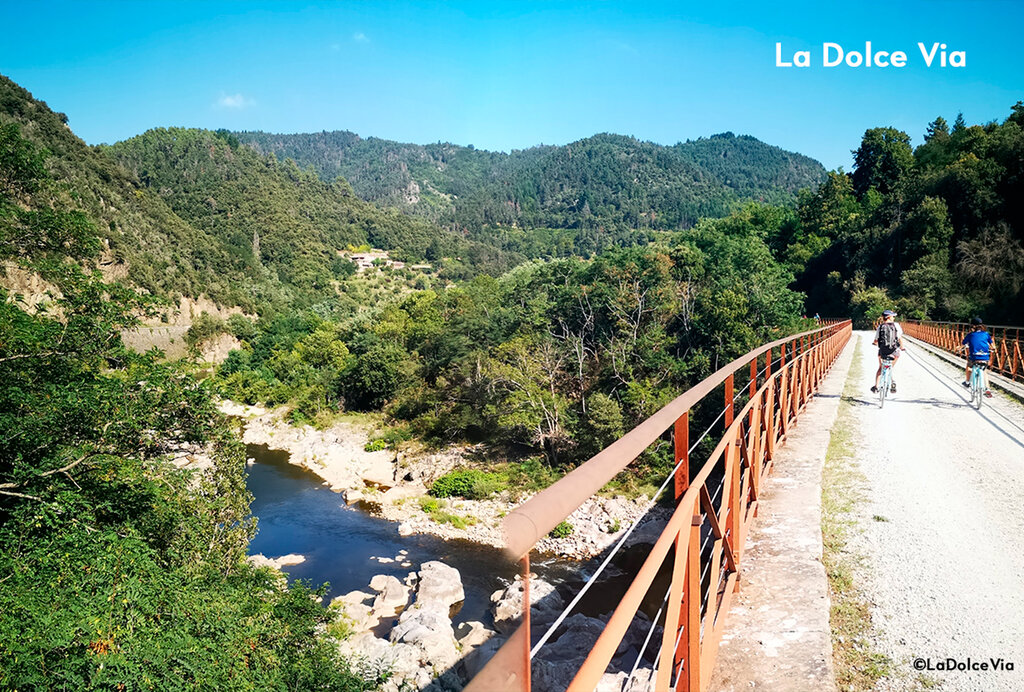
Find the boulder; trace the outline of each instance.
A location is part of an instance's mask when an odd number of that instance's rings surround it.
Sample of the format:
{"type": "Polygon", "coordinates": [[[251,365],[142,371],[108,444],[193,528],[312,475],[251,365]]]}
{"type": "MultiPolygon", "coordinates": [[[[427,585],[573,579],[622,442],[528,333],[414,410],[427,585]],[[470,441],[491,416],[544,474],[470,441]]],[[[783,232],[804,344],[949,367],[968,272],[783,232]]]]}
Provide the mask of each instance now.
{"type": "Polygon", "coordinates": [[[378,593],[372,605],[373,610],[381,615],[392,614],[403,608],[408,604],[409,596],[409,588],[402,584],[396,577],[388,575],[377,575],[370,581],[370,588],[378,593]]]}
{"type": "MultiPolygon", "coordinates": [[[[505,641],[498,637],[492,637],[480,645],[472,648],[464,657],[462,661],[462,667],[466,679],[469,680],[476,676],[483,668],[486,664],[495,654],[505,641]]],[[[534,689],[542,689],[536,687],[534,689]]]]}
{"type": "Polygon", "coordinates": [[[544,658],[553,661],[561,661],[573,659],[584,659],[589,653],[597,639],[605,627],[605,623],[600,620],[577,613],[567,618],[556,632],[557,638],[547,643],[541,650],[544,658]]]}
{"type": "Polygon", "coordinates": [[[389,489],[395,486],[394,475],[391,462],[385,458],[371,459],[359,472],[362,481],[368,486],[374,486],[384,490],[389,489]]]}
{"type": "MultiPolygon", "coordinates": [[[[517,579],[503,591],[496,591],[491,598],[496,629],[503,634],[510,634],[518,625],[522,614],[523,594],[523,582],[517,579]]],[[[553,622],[564,607],[564,601],[551,584],[541,579],[530,579],[531,601],[531,623],[537,625],[553,622]]]]}
{"type": "Polygon", "coordinates": [[[439,561],[431,561],[421,565],[418,577],[416,596],[416,607],[423,609],[432,609],[449,616],[452,606],[465,600],[465,594],[459,571],[439,561]]]}
{"type": "Polygon", "coordinates": [[[455,631],[456,638],[460,646],[464,648],[480,646],[493,637],[496,633],[477,621],[459,623],[455,631]]]}
{"type": "Polygon", "coordinates": [[[447,614],[436,610],[414,607],[403,612],[398,624],[391,632],[390,639],[393,643],[401,643],[413,645],[421,651],[420,660],[430,665],[439,672],[448,669],[458,660],[459,656],[452,626],[447,614]]]}
{"type": "Polygon", "coordinates": [[[404,686],[405,680],[414,679],[421,669],[420,651],[417,647],[406,644],[394,644],[367,632],[355,635],[343,641],[339,646],[339,651],[349,663],[355,673],[366,679],[377,679],[387,676],[388,682],[380,689],[395,692],[408,687],[404,686]]]}
{"type": "Polygon", "coordinates": [[[423,692],[461,692],[463,689],[463,684],[457,673],[453,670],[449,670],[444,672],[438,677],[431,681],[423,690],[423,692]]]}
{"type": "Polygon", "coordinates": [[[277,569],[285,566],[301,564],[307,559],[302,555],[296,554],[289,554],[276,558],[269,558],[261,554],[256,554],[247,557],[248,562],[257,567],[271,567],[277,569]]]}
{"type": "Polygon", "coordinates": [[[347,620],[355,633],[367,632],[375,627],[379,620],[379,615],[374,613],[368,602],[374,596],[361,591],[353,591],[331,600],[330,607],[337,609],[342,617],[347,620]]]}

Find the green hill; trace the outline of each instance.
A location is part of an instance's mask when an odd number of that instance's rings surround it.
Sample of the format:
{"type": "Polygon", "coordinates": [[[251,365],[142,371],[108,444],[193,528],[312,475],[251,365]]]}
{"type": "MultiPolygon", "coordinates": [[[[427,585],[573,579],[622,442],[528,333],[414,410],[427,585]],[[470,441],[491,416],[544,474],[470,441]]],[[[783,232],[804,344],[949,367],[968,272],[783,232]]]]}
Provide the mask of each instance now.
{"type": "Polygon", "coordinates": [[[63,186],[72,203],[100,230],[105,250],[98,261],[113,275],[157,295],[169,297],[206,295],[221,304],[236,305],[250,311],[262,311],[270,306],[307,305],[336,294],[338,283],[351,273],[351,265],[338,256],[347,246],[373,245],[391,251],[394,258],[413,260],[430,258],[448,278],[463,278],[482,271],[500,273],[523,259],[443,230],[425,220],[381,208],[357,198],[345,181],[325,183],[287,161],[260,155],[225,133],[180,129],[157,129],[110,147],[89,147],[68,129],[65,118],[6,77],[0,76],[0,124],[16,124],[24,137],[49,153],[45,163],[52,178],[63,186]]]}
{"type": "Polygon", "coordinates": [[[755,138],[727,133],[667,147],[619,135],[601,134],[563,146],[540,146],[507,154],[448,144],[414,145],[373,138],[364,139],[350,132],[277,135],[260,132],[240,132],[237,139],[261,152],[294,159],[301,167],[311,166],[325,181],[343,175],[359,196],[468,232],[470,236],[533,256],[544,254],[589,254],[607,246],[643,241],[645,231],[682,229],[693,226],[700,217],[721,217],[749,200],[792,205],[797,190],[815,186],[824,179],[825,169],[813,159],[762,143],[755,138]],[[569,230],[573,233],[551,232],[540,242],[500,228],[569,230]]]}
{"type": "Polygon", "coordinates": [[[50,153],[45,162],[50,176],[64,185],[73,202],[103,234],[106,250],[100,261],[122,271],[132,283],[155,294],[166,295],[177,293],[194,296],[204,292],[217,300],[231,302],[235,292],[225,279],[240,280],[245,277],[229,274],[221,279],[218,270],[231,268],[231,261],[224,249],[207,234],[179,218],[158,195],[151,194],[127,171],[102,151],[88,146],[68,129],[66,115],[52,111],[44,102],[33,99],[30,93],[0,74],[0,125],[16,124],[25,138],[50,153]]]}

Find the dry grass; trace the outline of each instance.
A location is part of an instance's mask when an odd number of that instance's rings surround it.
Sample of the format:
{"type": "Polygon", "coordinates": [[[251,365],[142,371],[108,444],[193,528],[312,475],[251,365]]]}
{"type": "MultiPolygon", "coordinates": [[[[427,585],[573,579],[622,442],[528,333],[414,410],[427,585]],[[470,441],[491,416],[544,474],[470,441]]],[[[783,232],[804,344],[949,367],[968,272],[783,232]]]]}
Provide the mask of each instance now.
{"type": "MultiPolygon", "coordinates": [[[[862,557],[849,550],[848,541],[851,533],[859,531],[854,510],[864,499],[863,489],[865,480],[857,467],[853,453],[860,439],[849,398],[855,394],[856,384],[850,379],[847,383],[827,452],[823,477],[822,504],[823,561],[829,582],[831,602],[830,617],[833,645],[833,660],[838,687],[843,691],[860,692],[874,689],[877,682],[892,673],[892,661],[873,647],[873,628],[869,603],[857,585],[857,573],[862,557]]],[[[856,372],[863,356],[859,342],[854,353],[852,370],[856,372]]]]}

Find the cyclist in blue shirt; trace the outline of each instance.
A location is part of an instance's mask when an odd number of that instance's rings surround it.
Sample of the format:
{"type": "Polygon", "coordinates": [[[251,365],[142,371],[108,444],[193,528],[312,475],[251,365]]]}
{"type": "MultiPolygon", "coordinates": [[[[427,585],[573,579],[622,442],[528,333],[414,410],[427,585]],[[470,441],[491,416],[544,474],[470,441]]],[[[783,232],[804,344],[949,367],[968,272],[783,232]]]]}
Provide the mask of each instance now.
{"type": "Polygon", "coordinates": [[[994,344],[994,340],[990,333],[985,330],[980,316],[971,319],[971,331],[963,339],[961,349],[967,351],[967,366],[966,364],[964,386],[970,388],[971,371],[974,363],[982,363],[986,366],[982,371],[983,380],[985,389],[984,395],[989,398],[993,397],[989,387],[987,367],[991,356],[991,349],[994,344]]]}

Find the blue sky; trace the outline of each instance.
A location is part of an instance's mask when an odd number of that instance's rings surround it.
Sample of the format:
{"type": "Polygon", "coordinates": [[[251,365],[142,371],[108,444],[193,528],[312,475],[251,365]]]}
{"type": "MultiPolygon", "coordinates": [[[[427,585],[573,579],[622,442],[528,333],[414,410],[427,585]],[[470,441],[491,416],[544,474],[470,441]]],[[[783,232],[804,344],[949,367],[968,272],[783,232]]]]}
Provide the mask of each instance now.
{"type": "Polygon", "coordinates": [[[563,144],[600,132],[616,132],[667,145],[728,130],[813,156],[830,168],[851,166],[851,153],[866,128],[891,125],[909,132],[917,144],[928,122],[941,115],[952,121],[960,110],[970,123],[1006,118],[1016,100],[1024,99],[1024,1],[995,1],[726,3],[716,8],[704,2],[573,3],[177,2],[35,2],[0,0],[0,19],[8,29],[0,46],[0,71],[67,116],[72,129],[89,144],[118,141],[160,125],[294,132],[346,129],[360,134],[416,143],[445,141],[504,151],[540,144],[563,144]],[[878,50],[904,50],[909,62],[905,68],[821,67],[821,43],[834,41],[848,50],[862,50],[867,40],[878,50]],[[918,43],[946,42],[947,51],[967,51],[966,68],[924,67],[918,43]],[[786,52],[811,50],[812,68],[776,68],[775,45],[780,40],[786,52]]]}

